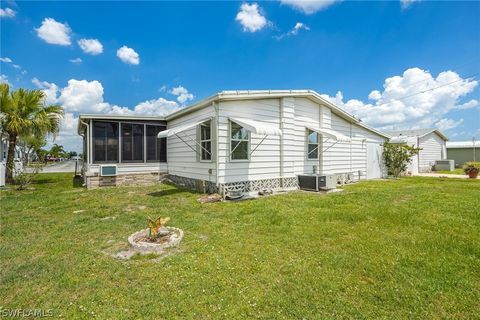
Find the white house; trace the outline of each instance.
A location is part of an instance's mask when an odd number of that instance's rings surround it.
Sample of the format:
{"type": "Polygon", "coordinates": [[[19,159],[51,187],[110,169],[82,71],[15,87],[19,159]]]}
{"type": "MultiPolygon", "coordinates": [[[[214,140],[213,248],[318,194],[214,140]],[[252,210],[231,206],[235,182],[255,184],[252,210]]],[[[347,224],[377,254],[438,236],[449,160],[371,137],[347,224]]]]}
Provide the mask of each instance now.
{"type": "Polygon", "coordinates": [[[6,164],[8,148],[8,136],[0,131],[0,187],[1,187],[5,186],[6,178],[6,164]]]}
{"type": "Polygon", "coordinates": [[[383,143],[389,136],[369,127],[350,114],[342,110],[313,91],[307,90],[276,91],[223,91],[188,107],[164,117],[145,117],[93,115],[80,115],[78,132],[84,136],[85,172],[86,185],[90,187],[157,179],[166,175],[175,182],[210,192],[235,189],[247,192],[268,189],[289,189],[298,187],[298,175],[315,173],[335,174],[344,179],[354,180],[380,178],[384,173],[381,157],[383,143]],[[116,176],[109,177],[101,175],[101,165],[116,164],[116,176]],[[158,135],[159,140],[151,138],[158,135]]]}
{"type": "Polygon", "coordinates": [[[412,174],[416,174],[426,172],[431,172],[437,160],[447,160],[446,143],[448,139],[440,130],[432,128],[427,129],[404,130],[398,131],[387,131],[386,133],[392,136],[390,142],[395,143],[404,143],[421,149],[418,154],[419,155],[414,156],[407,170],[412,174]]]}

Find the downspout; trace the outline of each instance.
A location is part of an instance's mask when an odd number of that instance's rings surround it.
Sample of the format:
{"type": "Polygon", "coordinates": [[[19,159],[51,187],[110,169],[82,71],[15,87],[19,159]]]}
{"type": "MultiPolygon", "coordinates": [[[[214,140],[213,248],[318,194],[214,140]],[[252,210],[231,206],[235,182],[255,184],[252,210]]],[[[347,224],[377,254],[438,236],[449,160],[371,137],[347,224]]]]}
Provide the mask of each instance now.
{"type": "Polygon", "coordinates": [[[84,138],[82,139],[86,139],[86,146],[85,151],[88,153],[85,155],[83,155],[83,161],[82,165],[83,169],[83,176],[84,186],[86,183],[86,176],[85,178],[86,172],[86,168],[85,159],[86,157],[87,166],[88,166],[90,154],[89,148],[89,144],[90,142],[88,138],[89,134],[89,124],[81,120],[80,119],[80,123],[85,125],[86,127],[87,137],[85,137],[85,133],[81,134],[80,135],[84,138]]]}
{"type": "Polygon", "coordinates": [[[279,116],[280,124],[280,129],[282,133],[280,137],[280,187],[283,188],[284,186],[284,134],[283,136],[284,128],[284,98],[280,98],[279,103],[280,103],[279,107],[280,111],[280,118],[279,116]]]}
{"type": "MultiPolygon", "coordinates": [[[[417,154],[416,157],[417,155],[417,176],[420,172],[420,150],[419,150],[417,154]]],[[[420,149],[419,140],[419,138],[420,137],[416,136],[417,144],[416,142],[417,146],[415,146],[419,149],[420,149]]]]}
{"type": "Polygon", "coordinates": [[[215,163],[216,180],[216,184],[217,190],[220,194],[219,185],[219,139],[218,135],[219,129],[219,110],[218,105],[216,102],[212,102],[215,113],[216,122],[215,131],[215,150],[216,150],[215,154],[216,154],[215,159],[216,165],[215,163]]]}
{"type": "MultiPolygon", "coordinates": [[[[352,174],[353,176],[352,169],[353,171],[352,164],[352,123],[350,123],[350,133],[349,131],[350,137],[349,147],[350,157],[350,162],[349,160],[350,166],[350,171],[352,174]]],[[[359,181],[360,179],[360,174],[359,176],[359,181]]]]}
{"type": "MultiPolygon", "coordinates": [[[[89,163],[89,162],[88,158],[90,154],[89,149],[89,141],[88,136],[86,141],[87,145],[86,149],[87,153],[87,163],[89,163]]],[[[80,123],[85,125],[87,130],[87,134],[89,131],[89,124],[81,120],[80,119],[80,123]]],[[[82,136],[85,140],[85,133],[81,133],[80,136],[82,136]]],[[[84,157],[85,159],[85,154],[84,157]]]]}
{"type": "MultiPolygon", "coordinates": [[[[323,169],[324,163],[323,159],[324,155],[324,151],[323,146],[324,138],[323,134],[319,135],[317,134],[318,147],[317,154],[318,152],[317,166],[317,170],[313,170],[313,174],[318,174],[322,173],[323,175],[323,169]]],[[[324,128],[324,121],[325,123],[323,111],[324,106],[320,105],[319,106],[319,124],[320,128],[324,128]]],[[[308,136],[307,138],[307,154],[308,152],[308,136]]]]}

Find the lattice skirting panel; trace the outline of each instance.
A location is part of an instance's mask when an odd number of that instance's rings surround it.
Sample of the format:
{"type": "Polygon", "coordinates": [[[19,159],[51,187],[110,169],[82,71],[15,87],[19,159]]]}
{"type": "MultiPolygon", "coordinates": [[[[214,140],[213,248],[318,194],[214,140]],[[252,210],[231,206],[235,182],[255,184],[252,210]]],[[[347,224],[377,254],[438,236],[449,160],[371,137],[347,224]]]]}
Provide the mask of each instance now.
{"type": "Polygon", "coordinates": [[[290,177],[288,178],[283,178],[263,179],[257,180],[236,182],[226,183],[220,185],[220,191],[224,192],[233,191],[250,192],[259,191],[270,190],[293,189],[298,188],[298,177],[290,177]]]}
{"type": "Polygon", "coordinates": [[[221,193],[231,191],[251,192],[269,190],[293,189],[298,188],[298,178],[296,177],[266,179],[247,181],[235,182],[220,184],[218,188],[214,182],[207,181],[173,175],[169,175],[168,179],[174,183],[185,188],[205,193],[221,193]]]}

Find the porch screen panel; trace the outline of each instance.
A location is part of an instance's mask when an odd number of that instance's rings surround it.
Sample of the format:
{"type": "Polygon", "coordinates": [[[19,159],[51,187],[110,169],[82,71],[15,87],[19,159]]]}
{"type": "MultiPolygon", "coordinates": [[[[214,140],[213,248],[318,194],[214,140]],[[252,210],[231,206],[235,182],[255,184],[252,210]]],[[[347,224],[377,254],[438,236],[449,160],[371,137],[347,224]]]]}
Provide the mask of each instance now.
{"type": "Polygon", "coordinates": [[[157,136],[159,132],[165,130],[166,128],[165,126],[147,125],[146,130],[147,130],[146,135],[147,147],[146,145],[147,161],[153,161],[166,162],[166,138],[162,138],[158,139],[157,136]]]}
{"type": "Polygon", "coordinates": [[[115,163],[118,162],[118,123],[112,122],[99,122],[95,121],[93,124],[92,141],[93,139],[93,162],[111,162],[115,163]]]}
{"type": "Polygon", "coordinates": [[[122,161],[129,162],[143,162],[144,134],[144,124],[134,124],[122,123],[122,161]]]}

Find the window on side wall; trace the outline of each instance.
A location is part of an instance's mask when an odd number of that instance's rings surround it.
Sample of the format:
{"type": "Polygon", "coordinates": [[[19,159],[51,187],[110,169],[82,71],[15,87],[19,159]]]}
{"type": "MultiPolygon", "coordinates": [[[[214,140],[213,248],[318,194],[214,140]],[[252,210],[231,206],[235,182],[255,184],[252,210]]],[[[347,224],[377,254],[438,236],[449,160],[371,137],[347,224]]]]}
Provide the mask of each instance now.
{"type": "Polygon", "coordinates": [[[307,159],[311,160],[315,160],[318,159],[319,155],[319,136],[317,132],[307,129],[307,159]]]}
{"type": "Polygon", "coordinates": [[[247,130],[238,124],[234,122],[230,122],[230,156],[231,160],[249,160],[249,134],[247,130]]]}
{"type": "Polygon", "coordinates": [[[206,122],[205,122],[200,125],[200,160],[203,161],[211,161],[212,159],[212,139],[211,120],[206,122]]]}

